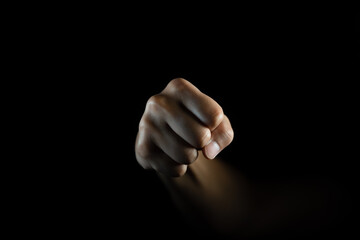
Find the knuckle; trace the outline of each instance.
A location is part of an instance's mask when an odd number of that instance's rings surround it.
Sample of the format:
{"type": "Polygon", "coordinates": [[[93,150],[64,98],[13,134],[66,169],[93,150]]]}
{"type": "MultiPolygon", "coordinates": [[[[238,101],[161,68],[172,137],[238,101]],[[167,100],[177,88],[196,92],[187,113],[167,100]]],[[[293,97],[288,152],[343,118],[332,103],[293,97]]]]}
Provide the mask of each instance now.
{"type": "Polygon", "coordinates": [[[151,124],[149,124],[143,123],[147,121],[143,120],[142,120],[139,125],[139,130],[136,141],[135,147],[135,151],[137,158],[146,159],[150,159],[153,153],[151,146],[151,144],[149,141],[149,137],[151,133],[152,129],[152,128],[151,124]]]}
{"type": "Polygon", "coordinates": [[[224,144],[228,145],[232,142],[234,137],[234,133],[233,129],[228,129],[222,132],[222,136],[221,136],[224,142],[224,144]]]}
{"type": "Polygon", "coordinates": [[[152,169],[151,159],[153,158],[153,153],[149,147],[149,145],[144,143],[137,143],[135,149],[135,156],[138,163],[141,167],[147,170],[152,169]]]}
{"type": "Polygon", "coordinates": [[[208,124],[210,125],[208,126],[212,129],[216,128],[223,120],[224,118],[224,114],[223,109],[219,106],[215,108],[208,114],[211,116],[208,124]]]}
{"type": "Polygon", "coordinates": [[[187,166],[185,165],[179,165],[177,166],[172,168],[171,172],[170,173],[171,176],[174,177],[179,177],[183,176],[186,172],[187,170],[187,166]]]}
{"type": "Polygon", "coordinates": [[[139,130],[141,133],[145,133],[145,134],[151,131],[150,127],[152,126],[152,122],[149,117],[148,117],[144,115],[141,119],[139,123],[139,127],[138,125],[139,130]]]}
{"type": "Polygon", "coordinates": [[[151,151],[148,146],[147,144],[143,143],[139,143],[136,145],[135,152],[138,159],[150,159],[152,155],[151,151]]]}
{"type": "Polygon", "coordinates": [[[172,80],[171,80],[168,85],[167,87],[171,92],[175,92],[177,93],[182,92],[188,89],[189,87],[189,82],[183,78],[176,78],[172,80]]]}
{"type": "Polygon", "coordinates": [[[155,171],[163,174],[170,177],[179,177],[183,176],[186,172],[187,170],[187,166],[185,165],[180,165],[164,166],[160,164],[156,165],[153,168],[155,171]]]}
{"type": "Polygon", "coordinates": [[[166,109],[167,103],[168,105],[168,100],[166,96],[161,94],[158,94],[151,96],[148,100],[146,104],[146,109],[151,112],[161,112],[165,107],[166,109]]]}
{"type": "Polygon", "coordinates": [[[184,150],[182,162],[187,165],[191,164],[192,163],[196,160],[198,155],[197,150],[192,148],[193,149],[186,149],[184,150]]]}
{"type": "Polygon", "coordinates": [[[206,146],[211,139],[211,133],[209,129],[208,128],[204,128],[200,133],[199,137],[197,138],[197,142],[195,143],[196,145],[195,147],[199,149],[200,149],[206,146]]]}

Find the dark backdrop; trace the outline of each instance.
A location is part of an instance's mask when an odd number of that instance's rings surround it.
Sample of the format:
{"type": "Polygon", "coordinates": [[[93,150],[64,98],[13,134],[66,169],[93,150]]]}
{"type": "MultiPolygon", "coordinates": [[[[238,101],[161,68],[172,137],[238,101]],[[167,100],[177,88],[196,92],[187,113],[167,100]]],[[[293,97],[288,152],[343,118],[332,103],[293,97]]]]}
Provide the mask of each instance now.
{"type": "MultiPolygon", "coordinates": [[[[39,48],[24,48],[25,56],[37,56],[23,60],[33,63],[25,72],[33,79],[21,87],[36,89],[30,117],[41,131],[34,130],[41,139],[37,147],[32,149],[41,160],[31,162],[31,168],[37,169],[31,178],[36,180],[24,184],[31,189],[25,194],[30,200],[23,210],[30,212],[24,220],[38,223],[30,231],[51,230],[51,234],[102,235],[112,234],[119,238],[128,233],[135,237],[146,233],[150,236],[165,237],[167,229],[180,237],[187,236],[189,232],[177,230],[188,227],[175,210],[162,184],[154,173],[143,170],[137,163],[134,154],[134,145],[138,124],[148,98],[162,90],[170,80],[176,77],[186,78],[221,104],[232,123],[235,133],[234,143],[221,154],[253,179],[264,179],[327,176],[340,183],[345,191],[351,190],[355,174],[354,159],[349,153],[354,145],[347,136],[352,132],[354,89],[353,85],[356,79],[352,73],[358,59],[356,43],[358,39],[355,31],[332,25],[299,22],[295,24],[285,21],[256,23],[252,21],[240,23],[229,21],[222,24],[213,22],[196,25],[179,23],[169,26],[143,22],[130,26],[126,24],[69,24],[69,28],[59,30],[58,25],[52,27],[55,31],[48,31],[45,38],[35,40],[34,45],[39,48]]],[[[30,33],[36,36],[37,32],[33,29],[30,33]]]]}

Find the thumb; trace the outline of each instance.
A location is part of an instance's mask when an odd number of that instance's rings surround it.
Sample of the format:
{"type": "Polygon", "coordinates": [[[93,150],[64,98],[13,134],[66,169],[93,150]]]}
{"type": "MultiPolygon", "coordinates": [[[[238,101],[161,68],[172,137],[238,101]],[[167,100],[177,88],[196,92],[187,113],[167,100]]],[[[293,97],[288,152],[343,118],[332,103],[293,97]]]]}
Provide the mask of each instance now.
{"type": "Polygon", "coordinates": [[[212,131],[212,135],[211,139],[207,145],[202,150],[205,157],[209,159],[213,159],[226,147],[231,143],[234,137],[234,133],[229,120],[225,115],[223,121],[219,124],[217,128],[212,131]]]}

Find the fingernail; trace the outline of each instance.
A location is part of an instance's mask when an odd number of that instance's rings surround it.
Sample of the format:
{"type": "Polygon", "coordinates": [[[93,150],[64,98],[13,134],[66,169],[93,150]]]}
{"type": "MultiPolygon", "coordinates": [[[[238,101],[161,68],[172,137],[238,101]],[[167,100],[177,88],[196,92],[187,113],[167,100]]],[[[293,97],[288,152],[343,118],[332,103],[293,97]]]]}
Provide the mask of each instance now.
{"type": "Polygon", "coordinates": [[[220,152],[220,148],[219,144],[215,141],[211,141],[205,148],[206,154],[209,159],[214,159],[219,152],[220,152]]]}

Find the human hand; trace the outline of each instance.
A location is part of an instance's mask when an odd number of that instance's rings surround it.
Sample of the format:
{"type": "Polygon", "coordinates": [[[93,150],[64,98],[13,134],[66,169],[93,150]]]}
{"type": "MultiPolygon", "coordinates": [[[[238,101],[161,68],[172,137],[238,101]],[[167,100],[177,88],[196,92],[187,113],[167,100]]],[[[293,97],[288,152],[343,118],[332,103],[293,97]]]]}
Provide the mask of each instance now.
{"type": "Polygon", "coordinates": [[[147,102],[145,110],[139,124],[139,130],[136,138],[135,147],[135,153],[138,163],[145,169],[152,169],[167,176],[175,177],[179,177],[185,174],[189,165],[197,160],[200,150],[206,158],[212,159],[233,141],[234,134],[231,124],[220,105],[210,97],[203,93],[190,82],[182,78],[178,78],[170,81],[166,87],[158,94],[151,96],[147,102]]]}

